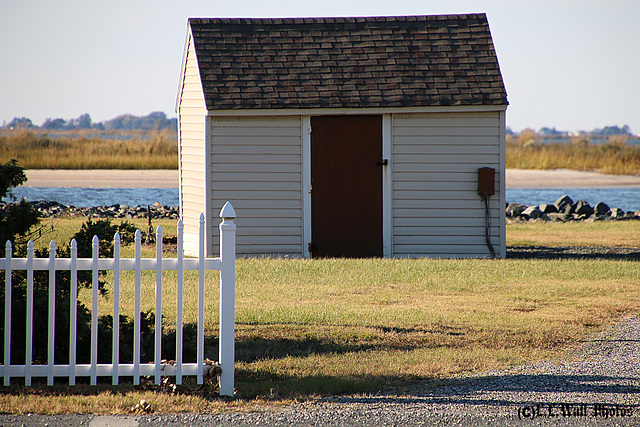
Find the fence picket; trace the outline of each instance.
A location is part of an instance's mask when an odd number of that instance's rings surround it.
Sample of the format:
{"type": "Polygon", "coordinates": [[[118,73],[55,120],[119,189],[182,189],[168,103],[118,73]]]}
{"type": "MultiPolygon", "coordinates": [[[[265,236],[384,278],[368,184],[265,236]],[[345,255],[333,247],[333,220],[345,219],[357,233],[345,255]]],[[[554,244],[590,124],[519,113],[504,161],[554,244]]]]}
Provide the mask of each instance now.
{"type": "Polygon", "coordinates": [[[183,295],[184,285],[183,287],[184,269],[183,240],[184,226],[182,220],[180,219],[177,225],[177,285],[176,334],[176,384],[181,385],[182,381],[183,346],[183,295]]]}
{"type": "Polygon", "coordinates": [[[11,349],[11,321],[12,289],[12,269],[11,265],[12,253],[12,245],[10,241],[7,241],[5,247],[5,307],[4,330],[4,356],[3,360],[4,368],[4,386],[9,386],[11,375],[10,371],[11,349]]]}
{"type": "Polygon", "coordinates": [[[114,237],[114,272],[113,309],[112,344],[112,385],[117,385],[119,381],[119,377],[118,373],[119,367],[119,355],[120,333],[120,251],[121,239],[120,234],[118,231],[114,237]]]}
{"type": "Polygon", "coordinates": [[[91,366],[90,385],[97,385],[97,366],[98,344],[98,293],[99,285],[98,276],[99,238],[94,235],[92,242],[92,302],[91,325],[91,366]]]}
{"type": "Polygon", "coordinates": [[[70,278],[70,326],[69,359],[69,385],[74,387],[76,378],[76,357],[77,329],[77,270],[77,255],[78,249],[76,239],[71,240],[71,255],[70,278]]]}
{"type": "Polygon", "coordinates": [[[154,380],[155,384],[160,384],[160,368],[161,360],[162,324],[162,260],[163,236],[162,227],[158,225],[156,232],[156,282],[155,295],[156,299],[155,306],[155,341],[154,352],[155,376],[154,380]]]}
{"type": "Polygon", "coordinates": [[[133,358],[134,368],[133,381],[134,385],[140,385],[140,337],[141,327],[140,323],[141,297],[141,234],[140,230],[136,230],[135,237],[135,265],[134,314],[134,337],[133,358]]]}
{"type": "Polygon", "coordinates": [[[199,221],[199,244],[198,267],[199,274],[198,289],[198,312],[197,335],[197,384],[203,384],[204,343],[204,254],[205,236],[204,232],[205,228],[205,223],[204,214],[201,214],[199,221]]]}
{"type": "Polygon", "coordinates": [[[163,232],[161,226],[156,229],[156,259],[142,259],[140,230],[135,233],[135,258],[121,259],[121,237],[118,232],[114,237],[114,255],[112,259],[100,258],[99,239],[95,235],[92,241],[92,258],[78,258],[78,246],[75,238],[71,243],[70,258],[58,258],[56,243],[50,242],[48,258],[35,258],[34,242],[29,240],[26,258],[13,258],[12,242],[6,242],[4,259],[0,259],[0,268],[4,269],[5,285],[3,362],[0,366],[0,375],[4,377],[4,385],[9,387],[12,377],[23,376],[25,385],[31,386],[33,377],[47,377],[47,384],[52,386],[56,377],[68,376],[70,385],[75,385],[77,376],[89,377],[92,385],[97,384],[97,377],[112,377],[112,384],[117,385],[121,376],[133,377],[134,385],[140,384],[140,375],[153,375],[155,384],[159,384],[162,376],[175,375],[177,384],[182,384],[184,375],[196,375],[198,384],[203,384],[204,368],[204,320],[205,270],[220,270],[221,321],[220,328],[220,360],[223,374],[220,379],[220,394],[233,395],[233,380],[235,272],[235,213],[228,202],[221,212],[221,253],[219,258],[205,258],[205,217],[201,215],[199,221],[199,253],[197,258],[184,259],[184,223],[178,220],[177,259],[163,259],[163,232]],[[165,269],[177,271],[176,346],[176,364],[162,363],[162,282],[165,269]],[[24,364],[11,365],[12,304],[12,273],[19,270],[26,271],[26,339],[24,364]],[[98,363],[99,348],[98,337],[99,271],[113,270],[113,325],[111,363],[98,363]],[[34,332],[34,271],[49,271],[47,341],[47,364],[33,364],[34,332]],[[70,271],[69,357],[68,364],[55,364],[55,335],[57,271],[70,271]],[[155,293],[154,364],[141,364],[141,286],[142,270],[155,271],[156,277],[155,293]],[[121,274],[123,270],[134,271],[135,278],[133,363],[120,363],[120,314],[121,274]],[[198,270],[198,291],[197,348],[196,363],[184,363],[184,270],[198,270]],[[90,364],[77,364],[78,314],[78,270],[91,271],[91,311],[90,364]]]}
{"type": "Polygon", "coordinates": [[[34,242],[30,239],[28,243],[27,266],[27,326],[26,337],[25,372],[25,385],[30,386],[32,381],[31,374],[32,354],[33,332],[33,298],[34,272],[33,268],[34,254],[34,242]]]}
{"type": "Polygon", "coordinates": [[[55,268],[56,246],[55,242],[51,240],[49,251],[49,263],[48,267],[49,271],[49,297],[48,301],[49,305],[48,315],[48,356],[47,379],[47,383],[49,386],[53,385],[53,372],[55,348],[55,308],[56,286],[56,272],[55,268]]]}

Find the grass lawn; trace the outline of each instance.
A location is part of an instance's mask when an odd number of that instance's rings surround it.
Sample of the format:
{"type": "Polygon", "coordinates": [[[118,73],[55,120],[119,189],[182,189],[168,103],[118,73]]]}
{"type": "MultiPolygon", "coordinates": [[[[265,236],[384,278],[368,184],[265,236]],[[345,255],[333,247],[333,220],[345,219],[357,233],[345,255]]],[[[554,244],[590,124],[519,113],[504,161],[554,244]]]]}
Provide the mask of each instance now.
{"type": "MultiPolygon", "coordinates": [[[[391,259],[323,260],[280,259],[242,259],[237,261],[236,308],[236,375],[237,397],[233,403],[194,395],[175,396],[134,392],[130,386],[70,389],[62,386],[54,393],[11,388],[0,392],[0,412],[63,412],[126,413],[135,401],[144,397],[156,411],[215,411],[250,407],[258,402],[285,402],[322,395],[387,391],[401,393],[404,388],[417,382],[442,380],[456,375],[501,368],[539,360],[560,357],[593,334],[627,316],[637,315],[640,310],[640,262],[599,259],[543,260],[526,259],[482,260],[391,259]]],[[[640,246],[639,222],[507,225],[507,245],[585,245],[640,246]]],[[[218,273],[210,272],[206,303],[208,344],[206,356],[217,360],[218,273]]],[[[167,330],[175,326],[175,276],[167,274],[163,287],[167,330]]],[[[185,321],[190,323],[196,319],[195,276],[187,278],[185,321]]],[[[123,274],[122,314],[131,315],[133,277],[123,274]]],[[[143,291],[143,310],[154,308],[154,276],[148,275],[143,291]]],[[[68,240],[63,230],[79,229],[79,220],[55,220],[59,242],[68,240]]],[[[174,221],[154,221],[154,226],[162,224],[166,235],[176,234],[174,221]]],[[[112,303],[110,294],[100,301],[100,312],[108,313],[112,303]]],[[[88,304],[89,292],[81,292],[81,298],[88,304]]],[[[148,248],[148,257],[155,252],[148,248]]]]}

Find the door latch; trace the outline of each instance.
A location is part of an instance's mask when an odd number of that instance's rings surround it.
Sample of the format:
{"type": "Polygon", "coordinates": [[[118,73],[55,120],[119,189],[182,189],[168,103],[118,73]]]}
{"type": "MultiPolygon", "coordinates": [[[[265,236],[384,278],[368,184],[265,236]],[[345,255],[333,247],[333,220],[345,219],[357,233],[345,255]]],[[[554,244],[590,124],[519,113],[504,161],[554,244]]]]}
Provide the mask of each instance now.
{"type": "Polygon", "coordinates": [[[384,159],[381,161],[376,163],[376,166],[387,166],[388,164],[388,159],[384,159]]]}

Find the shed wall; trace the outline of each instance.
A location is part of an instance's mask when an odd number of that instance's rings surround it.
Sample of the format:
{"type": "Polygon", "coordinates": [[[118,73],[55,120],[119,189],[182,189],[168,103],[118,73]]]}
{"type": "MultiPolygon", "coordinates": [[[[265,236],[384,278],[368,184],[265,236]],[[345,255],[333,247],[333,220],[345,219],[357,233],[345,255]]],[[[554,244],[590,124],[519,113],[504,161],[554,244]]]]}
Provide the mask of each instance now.
{"type": "MultiPolygon", "coordinates": [[[[213,117],[209,118],[211,151],[211,200],[212,212],[216,212],[229,200],[234,207],[237,215],[237,254],[242,255],[286,255],[301,256],[303,252],[302,179],[302,125],[300,116],[258,117],[213,117]]],[[[214,254],[218,253],[219,230],[213,227],[211,245],[214,254]]]]}
{"type": "Polygon", "coordinates": [[[180,196],[181,214],[184,225],[184,248],[189,253],[197,253],[198,247],[198,235],[199,217],[201,213],[208,214],[206,203],[207,184],[208,179],[206,171],[207,159],[206,136],[205,128],[206,112],[205,104],[192,37],[188,37],[185,64],[181,83],[178,107],[179,129],[180,196]]]}
{"type": "Polygon", "coordinates": [[[496,254],[500,254],[504,243],[501,231],[500,210],[503,205],[500,194],[502,175],[504,171],[501,167],[501,121],[504,115],[499,112],[481,113],[427,114],[397,114],[392,117],[392,229],[393,257],[467,257],[490,256],[485,241],[485,212],[481,197],[477,195],[477,168],[490,167],[496,170],[496,194],[490,198],[491,225],[491,240],[496,254]]]}

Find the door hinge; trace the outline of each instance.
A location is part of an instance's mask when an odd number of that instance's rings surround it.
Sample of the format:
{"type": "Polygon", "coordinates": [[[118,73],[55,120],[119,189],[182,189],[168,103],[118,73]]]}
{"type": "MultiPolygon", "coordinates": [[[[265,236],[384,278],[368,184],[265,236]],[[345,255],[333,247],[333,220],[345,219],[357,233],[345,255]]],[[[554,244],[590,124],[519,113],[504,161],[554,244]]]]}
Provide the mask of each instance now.
{"type": "Polygon", "coordinates": [[[313,255],[313,253],[318,251],[319,247],[318,245],[312,242],[309,242],[308,245],[308,251],[311,256],[313,255]]]}
{"type": "Polygon", "coordinates": [[[382,161],[376,163],[376,166],[387,166],[388,164],[388,159],[385,159],[381,160],[382,161]]]}

